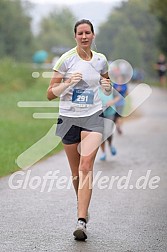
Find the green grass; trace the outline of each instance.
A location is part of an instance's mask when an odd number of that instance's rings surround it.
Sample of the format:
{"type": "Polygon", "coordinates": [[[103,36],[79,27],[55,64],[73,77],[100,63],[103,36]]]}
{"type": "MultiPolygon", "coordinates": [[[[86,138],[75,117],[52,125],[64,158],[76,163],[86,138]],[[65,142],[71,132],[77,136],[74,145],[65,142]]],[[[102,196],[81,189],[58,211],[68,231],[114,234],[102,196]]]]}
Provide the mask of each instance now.
{"type": "MultiPolygon", "coordinates": [[[[36,80],[29,76],[27,77],[26,74],[28,75],[35,70],[31,69],[26,70],[28,71],[19,72],[20,80],[19,82],[12,80],[15,85],[11,86],[7,83],[5,87],[5,80],[0,86],[1,91],[0,94],[0,133],[1,137],[0,142],[0,177],[10,174],[19,169],[19,168],[15,161],[19,155],[43,137],[56,122],[56,119],[34,119],[32,116],[34,112],[57,112],[55,108],[21,108],[17,106],[17,102],[22,101],[47,101],[46,94],[47,86],[48,88],[49,79],[43,79],[42,77],[36,80]],[[28,79],[28,82],[25,81],[26,77],[28,79]]],[[[57,152],[62,149],[61,143],[60,145],[47,155],[47,156],[57,152]]],[[[8,82],[11,77],[6,77],[8,82]]],[[[1,77],[2,73],[0,75],[0,80],[2,81],[1,77]]],[[[4,76],[7,72],[3,72],[4,76]]],[[[8,71],[10,75],[10,72],[8,67],[8,71]]]]}

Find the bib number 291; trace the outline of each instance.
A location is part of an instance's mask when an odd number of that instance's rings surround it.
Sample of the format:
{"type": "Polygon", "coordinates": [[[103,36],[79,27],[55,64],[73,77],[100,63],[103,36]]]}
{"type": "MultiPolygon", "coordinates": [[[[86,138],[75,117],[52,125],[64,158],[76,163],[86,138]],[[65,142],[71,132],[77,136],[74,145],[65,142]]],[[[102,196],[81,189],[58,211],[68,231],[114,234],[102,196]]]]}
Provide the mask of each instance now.
{"type": "Polygon", "coordinates": [[[83,102],[87,103],[88,101],[88,96],[82,95],[78,95],[77,98],[78,103],[79,102],[83,102]]]}
{"type": "Polygon", "coordinates": [[[78,104],[87,105],[85,104],[89,105],[87,104],[93,104],[94,100],[94,94],[93,90],[88,90],[74,89],[73,91],[72,98],[72,102],[78,104]]]}

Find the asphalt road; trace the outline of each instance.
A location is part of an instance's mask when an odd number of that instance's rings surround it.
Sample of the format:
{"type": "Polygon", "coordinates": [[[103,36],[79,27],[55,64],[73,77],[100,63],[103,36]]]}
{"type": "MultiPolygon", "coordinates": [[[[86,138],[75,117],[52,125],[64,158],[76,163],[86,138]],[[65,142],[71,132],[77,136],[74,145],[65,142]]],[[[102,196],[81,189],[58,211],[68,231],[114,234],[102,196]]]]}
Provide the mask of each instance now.
{"type": "Polygon", "coordinates": [[[114,138],[114,143],[119,153],[112,158],[108,149],[107,162],[99,161],[100,150],[95,161],[94,174],[96,181],[94,185],[90,211],[91,219],[87,226],[88,232],[88,240],[85,242],[78,242],[74,240],[72,234],[76,224],[76,201],[74,192],[69,180],[65,181],[63,176],[70,176],[70,172],[64,151],[44,161],[40,162],[30,169],[19,174],[15,173],[13,177],[9,176],[0,180],[0,252],[23,252],[42,251],[55,252],[59,251],[66,252],[167,252],[167,195],[166,197],[167,186],[167,91],[154,88],[152,94],[142,106],[138,109],[136,114],[141,116],[135,116],[133,120],[127,120],[123,126],[123,135],[119,136],[116,132],[114,138]],[[57,172],[57,178],[51,185],[51,178],[45,181],[48,171],[50,176],[57,172]],[[16,189],[11,189],[12,185],[16,189]]]}

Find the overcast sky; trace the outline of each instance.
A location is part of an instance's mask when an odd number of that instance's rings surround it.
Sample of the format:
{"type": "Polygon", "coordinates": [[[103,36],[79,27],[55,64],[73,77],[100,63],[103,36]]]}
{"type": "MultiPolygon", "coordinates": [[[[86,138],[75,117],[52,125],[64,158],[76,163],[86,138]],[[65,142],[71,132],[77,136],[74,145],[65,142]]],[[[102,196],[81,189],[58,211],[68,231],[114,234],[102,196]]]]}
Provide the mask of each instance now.
{"type": "Polygon", "coordinates": [[[66,0],[28,0],[35,3],[48,3],[63,4],[69,4],[67,5],[72,4],[78,3],[76,4],[83,2],[81,3],[86,2],[98,2],[109,3],[114,2],[118,3],[123,1],[121,0],[78,0],[80,1],[76,0],[68,0],[70,1],[66,0]]]}
{"type": "Polygon", "coordinates": [[[77,18],[80,19],[84,18],[89,19],[93,22],[95,30],[97,32],[99,24],[105,21],[106,18],[111,9],[111,6],[117,6],[122,2],[128,0],[21,0],[23,1],[27,1],[38,4],[36,5],[38,6],[31,10],[32,18],[32,29],[35,34],[39,31],[39,24],[42,17],[48,15],[48,12],[52,10],[50,4],[65,5],[69,6],[69,8],[72,7],[72,11],[77,18]],[[96,11],[92,13],[92,4],[90,6],[90,10],[89,7],[89,3],[94,3],[95,1],[97,4],[97,10],[95,6],[96,11]],[[79,4],[83,4],[82,8],[78,8],[79,4]],[[84,4],[84,3],[88,3],[88,5],[84,4]]]}

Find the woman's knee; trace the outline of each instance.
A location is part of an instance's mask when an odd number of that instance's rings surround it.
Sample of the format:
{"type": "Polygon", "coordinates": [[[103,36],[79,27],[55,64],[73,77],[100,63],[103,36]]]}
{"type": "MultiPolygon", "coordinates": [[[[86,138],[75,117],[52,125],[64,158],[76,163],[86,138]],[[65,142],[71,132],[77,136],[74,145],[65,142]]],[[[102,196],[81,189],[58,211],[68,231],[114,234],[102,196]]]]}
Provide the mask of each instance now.
{"type": "Polygon", "coordinates": [[[87,175],[88,173],[92,171],[93,163],[91,159],[87,158],[86,158],[82,160],[81,161],[79,168],[80,169],[78,170],[83,172],[83,174],[87,175]]]}

